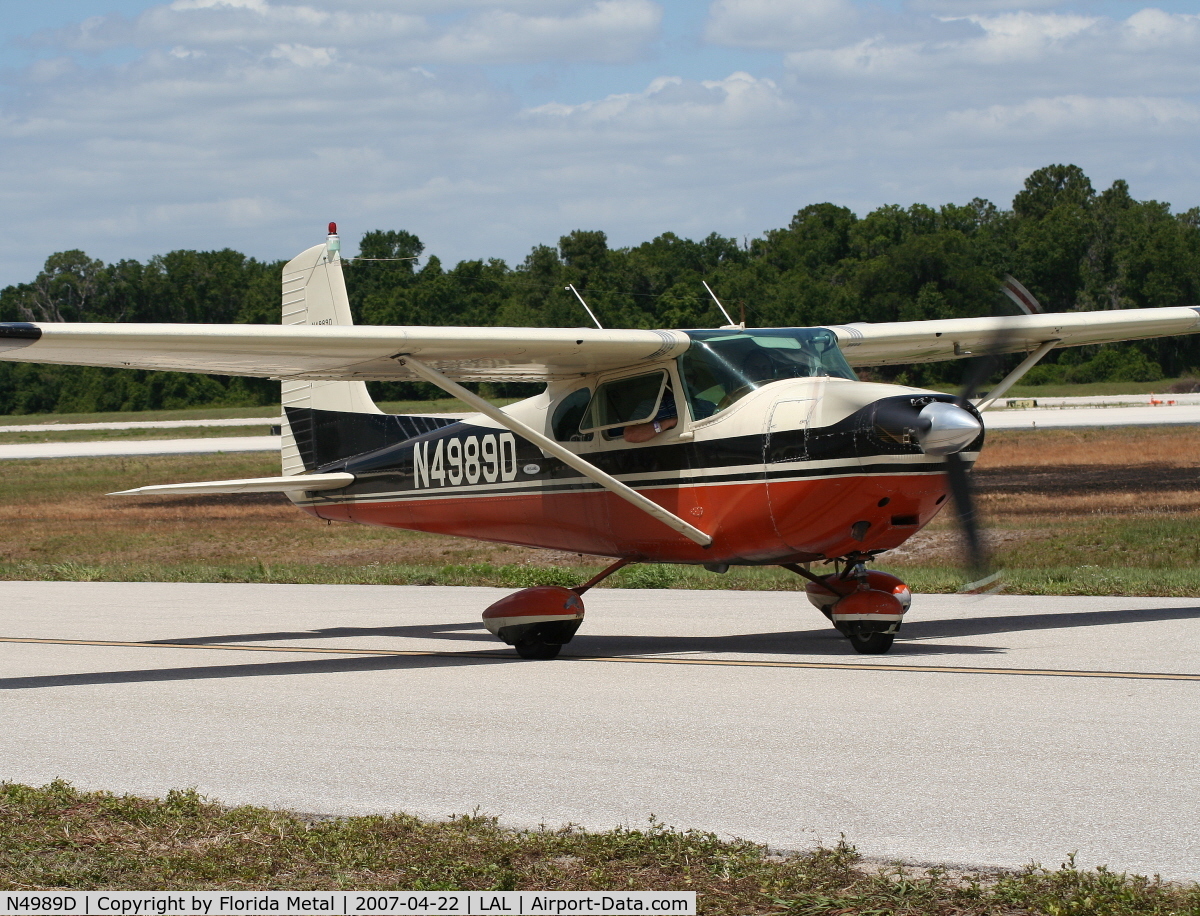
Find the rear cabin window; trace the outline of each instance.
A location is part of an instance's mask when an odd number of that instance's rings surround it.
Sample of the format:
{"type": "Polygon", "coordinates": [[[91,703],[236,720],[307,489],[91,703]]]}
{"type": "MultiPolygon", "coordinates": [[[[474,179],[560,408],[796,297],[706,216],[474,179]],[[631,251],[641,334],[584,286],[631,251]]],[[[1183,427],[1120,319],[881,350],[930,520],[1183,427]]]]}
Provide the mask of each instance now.
{"type": "Polygon", "coordinates": [[[677,359],[684,390],[693,419],[699,420],[716,414],[757,388],[781,379],[821,376],[851,379],[857,378],[837,345],[837,336],[829,329],[754,329],[732,333],[727,331],[687,331],[693,342],[688,351],[677,359]]]}
{"type": "Polygon", "coordinates": [[[555,409],[552,418],[551,425],[554,437],[559,441],[590,441],[593,437],[593,433],[581,433],[580,428],[591,398],[591,390],[585,387],[571,393],[561,401],[555,409]]]}

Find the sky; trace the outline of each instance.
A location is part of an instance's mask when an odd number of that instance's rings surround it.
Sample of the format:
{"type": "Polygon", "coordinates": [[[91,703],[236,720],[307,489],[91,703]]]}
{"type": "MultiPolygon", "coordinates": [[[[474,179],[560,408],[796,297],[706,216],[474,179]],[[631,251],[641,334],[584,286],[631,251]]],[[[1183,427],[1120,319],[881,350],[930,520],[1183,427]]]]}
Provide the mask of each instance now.
{"type": "Polygon", "coordinates": [[[1135,198],[1169,201],[1177,212],[1200,205],[1200,0],[892,0],[173,0],[0,0],[0,206],[9,239],[0,249],[0,286],[33,280],[49,253],[77,248],[108,262],[188,249],[233,248],[264,260],[288,258],[323,239],[327,222],[338,221],[348,253],[372,229],[408,229],[448,266],[461,259],[498,257],[517,265],[531,249],[576,229],[602,229],[615,248],[660,235],[752,237],[784,225],[805,205],[829,200],[863,214],[883,204],[967,202],[978,195],[1006,208],[1030,171],[1052,163],[1077,163],[1099,189],[1125,178],[1135,198]]]}

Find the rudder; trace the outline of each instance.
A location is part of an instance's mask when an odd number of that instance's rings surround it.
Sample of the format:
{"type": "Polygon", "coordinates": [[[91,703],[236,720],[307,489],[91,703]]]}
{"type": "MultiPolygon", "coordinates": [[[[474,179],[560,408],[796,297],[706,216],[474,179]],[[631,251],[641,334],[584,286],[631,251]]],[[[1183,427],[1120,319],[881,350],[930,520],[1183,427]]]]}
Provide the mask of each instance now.
{"type": "MultiPolygon", "coordinates": [[[[353,324],[341,263],[340,243],[335,224],[331,223],[327,242],[304,251],[285,265],[282,274],[282,324],[344,326],[353,324]]],[[[303,473],[306,469],[306,455],[312,465],[316,445],[312,410],[362,414],[382,414],[368,393],[365,383],[360,381],[315,381],[283,380],[281,395],[283,412],[281,454],[283,476],[303,473]]]]}

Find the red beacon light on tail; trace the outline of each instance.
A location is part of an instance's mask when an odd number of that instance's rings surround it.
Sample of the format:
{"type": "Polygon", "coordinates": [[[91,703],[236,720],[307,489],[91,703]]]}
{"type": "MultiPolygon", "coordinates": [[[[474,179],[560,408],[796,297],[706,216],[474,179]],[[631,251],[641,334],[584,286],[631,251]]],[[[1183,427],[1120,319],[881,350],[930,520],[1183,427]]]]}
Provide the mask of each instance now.
{"type": "Polygon", "coordinates": [[[327,252],[329,261],[340,259],[340,239],[337,233],[337,224],[331,221],[328,226],[327,252]]]}

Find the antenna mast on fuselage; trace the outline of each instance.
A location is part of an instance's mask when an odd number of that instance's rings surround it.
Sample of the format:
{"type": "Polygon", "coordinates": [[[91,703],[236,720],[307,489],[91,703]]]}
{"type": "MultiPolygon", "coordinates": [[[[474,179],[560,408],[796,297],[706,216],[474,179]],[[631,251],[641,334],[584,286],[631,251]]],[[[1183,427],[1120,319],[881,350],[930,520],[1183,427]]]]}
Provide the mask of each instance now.
{"type": "Polygon", "coordinates": [[[744,330],[745,326],[744,319],[740,326],[735,324],[723,305],[706,281],[702,280],[701,282],[727,321],[726,329],[740,328],[744,330]]]}

